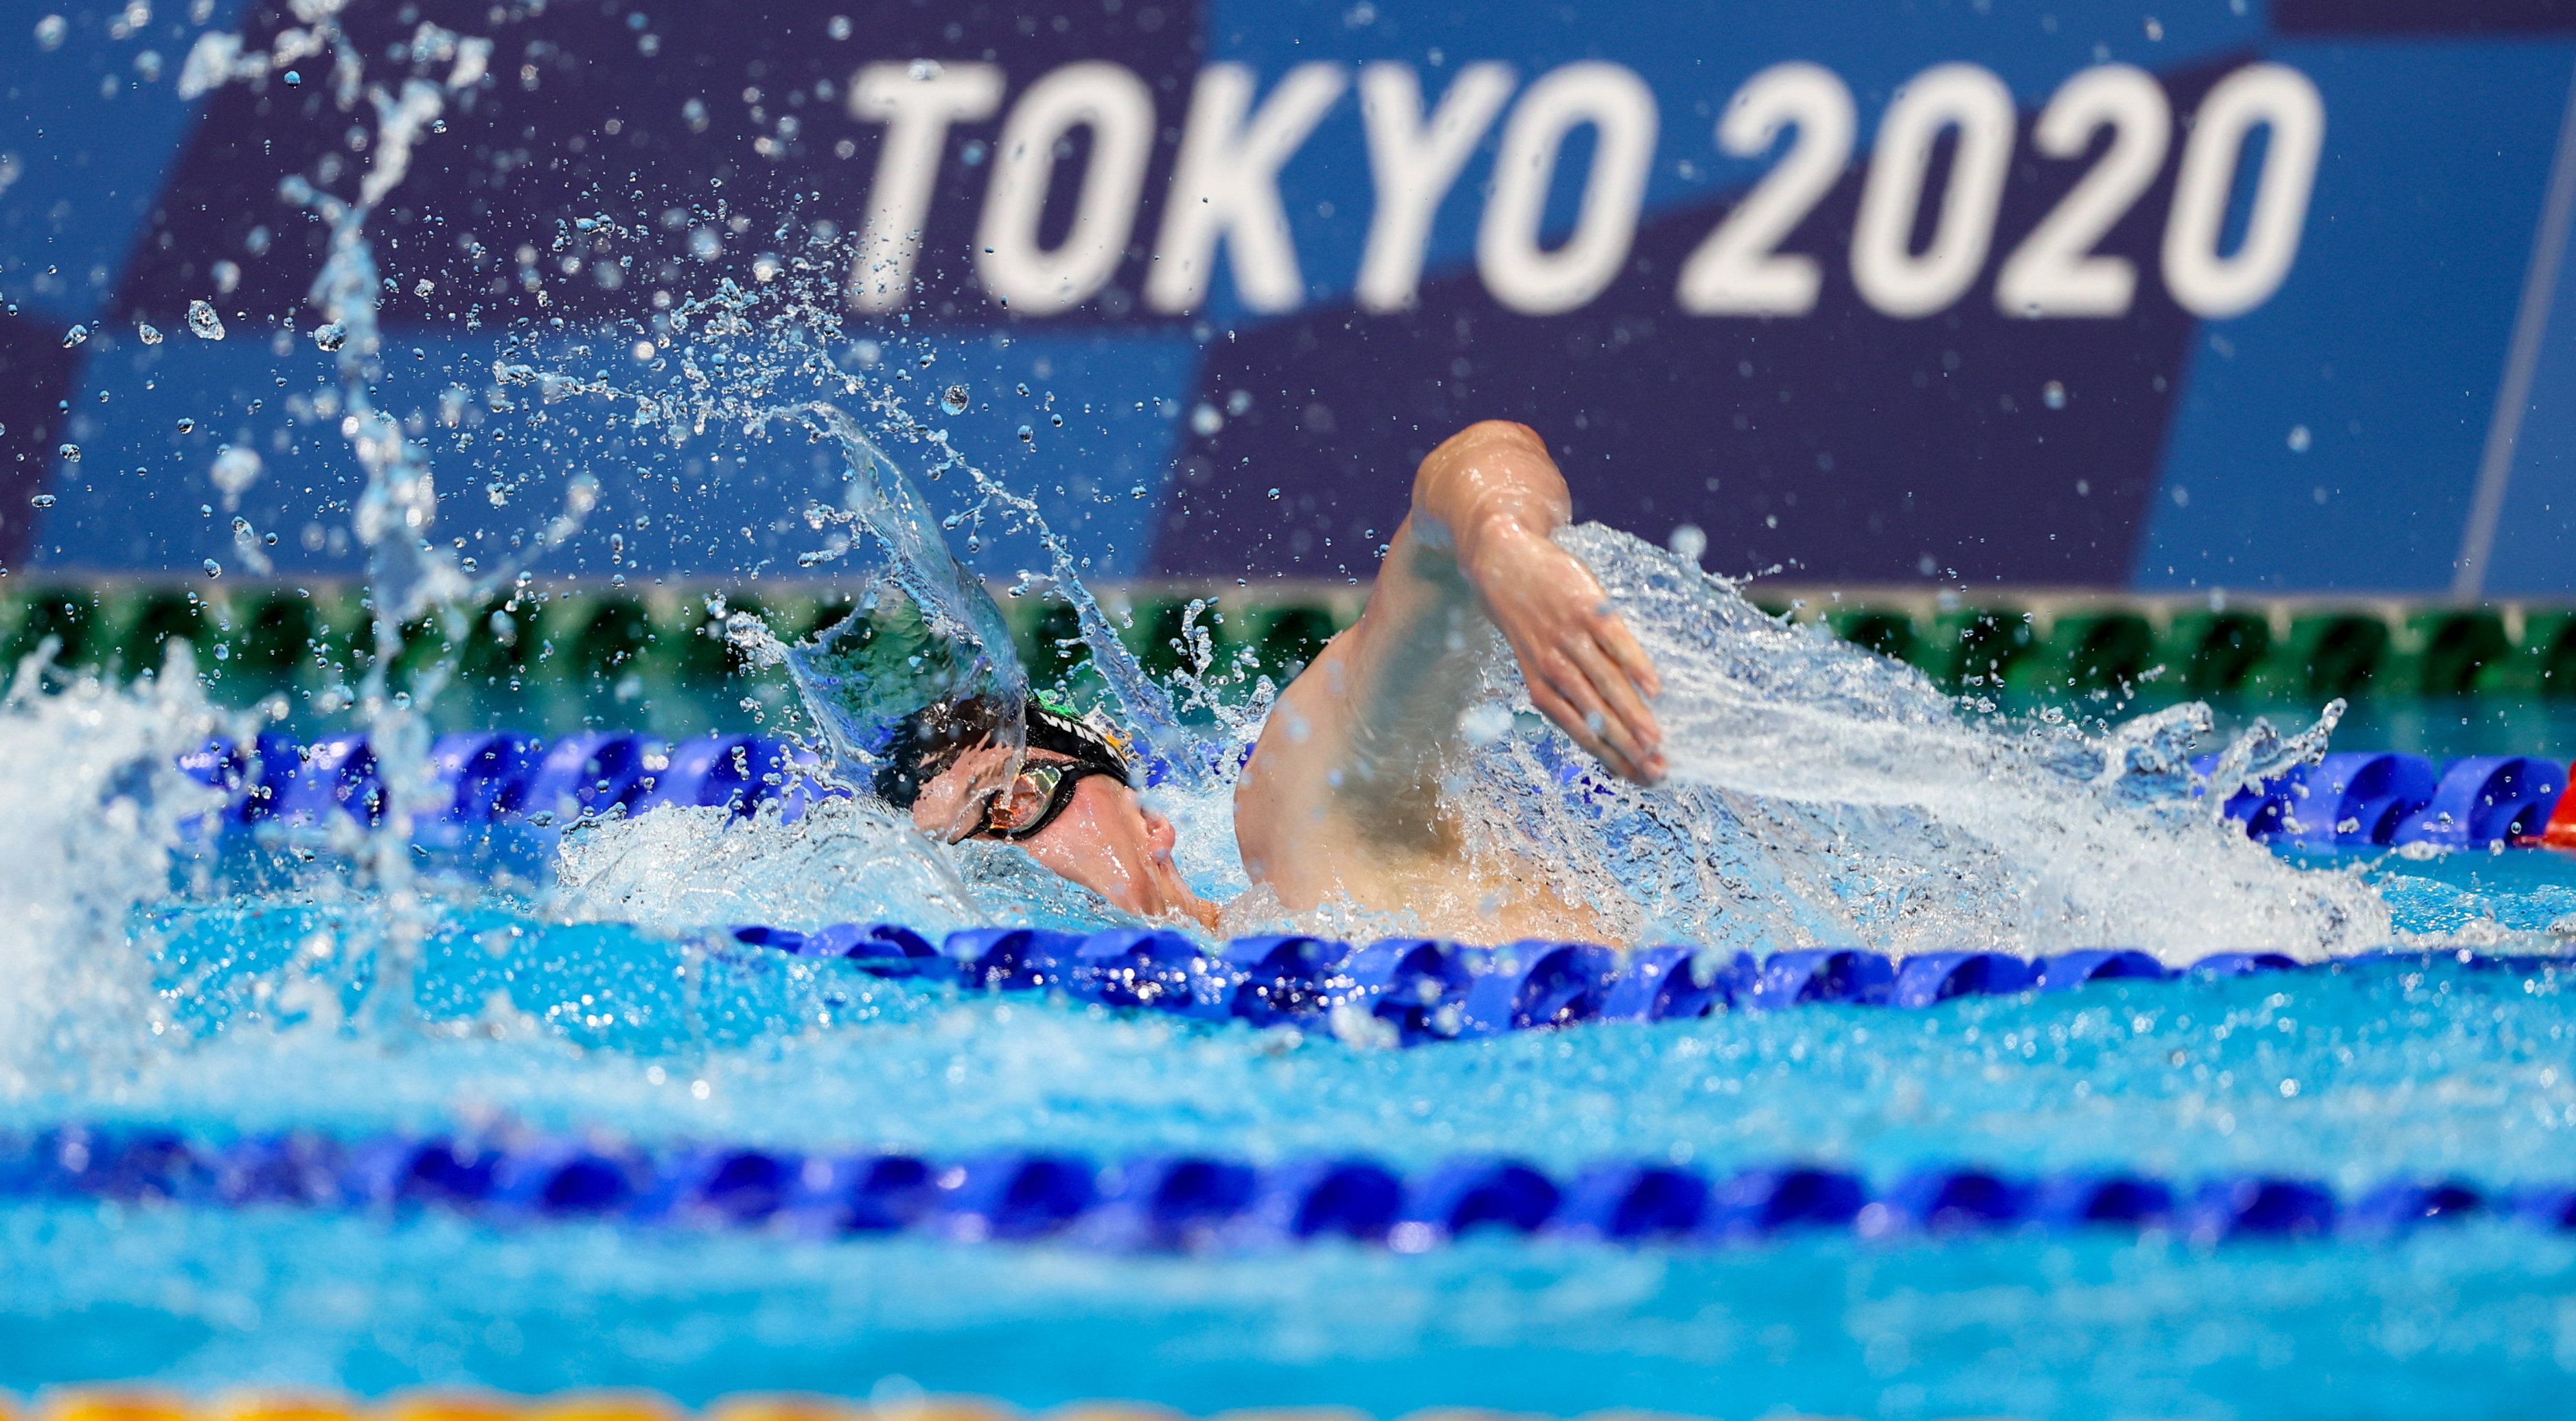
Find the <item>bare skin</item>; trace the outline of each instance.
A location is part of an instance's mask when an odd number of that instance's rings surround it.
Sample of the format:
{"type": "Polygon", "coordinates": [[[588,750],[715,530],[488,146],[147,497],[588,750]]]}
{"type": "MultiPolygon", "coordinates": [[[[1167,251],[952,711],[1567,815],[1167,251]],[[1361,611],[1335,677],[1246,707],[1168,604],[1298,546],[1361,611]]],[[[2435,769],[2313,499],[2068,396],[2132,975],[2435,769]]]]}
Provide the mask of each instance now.
{"type": "MultiPolygon", "coordinates": [[[[1469,749],[1460,722],[1480,681],[1491,631],[1498,629],[1519,663],[1535,706],[1616,774],[1645,784],[1666,770],[1651,699],[1661,692],[1658,674],[1587,568],[1551,540],[1571,515],[1568,488],[1537,434],[1521,424],[1485,420],[1445,440],[1418,469],[1410,513],[1391,541],[1362,617],[1333,639],[1279,698],[1235,791],[1235,831],[1248,876],[1294,914],[1342,898],[1364,909],[1413,915],[1438,934],[1477,941],[1598,934],[1591,914],[1551,893],[1535,866],[1472,850],[1453,808],[1442,803],[1441,780],[1469,749]]],[[[1112,778],[1083,779],[1062,816],[1021,844],[1045,866],[1143,917],[1184,917],[1214,929],[1221,910],[1190,891],[1172,862],[1173,827],[1112,778]]],[[[974,749],[926,787],[912,814],[922,831],[950,839],[978,824],[1008,765],[1003,749],[974,749]]]]}

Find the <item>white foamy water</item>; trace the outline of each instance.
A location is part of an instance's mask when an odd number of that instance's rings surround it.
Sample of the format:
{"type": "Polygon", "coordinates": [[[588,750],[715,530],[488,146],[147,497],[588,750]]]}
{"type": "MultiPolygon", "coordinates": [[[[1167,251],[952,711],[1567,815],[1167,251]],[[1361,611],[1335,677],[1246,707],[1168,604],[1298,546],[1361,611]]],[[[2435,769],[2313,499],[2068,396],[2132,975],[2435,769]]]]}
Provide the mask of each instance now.
{"type": "Polygon", "coordinates": [[[19,669],[0,709],[0,763],[14,767],[0,782],[0,988],[0,1097],[21,1094],[34,1083],[115,1070],[150,1038],[159,1006],[151,990],[145,950],[131,936],[135,909],[167,896],[182,821],[215,805],[217,796],[180,775],[175,761],[215,729],[182,645],[161,678],[126,691],[87,677],[56,678],[35,661],[19,669]]]}
{"type": "MultiPolygon", "coordinates": [[[[2224,948],[2265,947],[2312,959],[2382,943],[2392,937],[2388,909],[2355,870],[2299,868],[2277,858],[2215,812],[2215,798],[2195,797],[2186,759],[2208,732],[2206,708],[2181,706],[2104,731],[1970,720],[1916,669],[1838,641],[1818,627],[1780,624],[1744,600],[1733,586],[1660,549],[1596,524],[1561,537],[1595,571],[1661,671],[1670,781],[1650,791],[1587,775],[1580,812],[1549,802],[1516,821],[1628,933],[1751,947],[1857,943],[1897,954],[1958,947],[2030,952],[2099,945],[2139,946],[2175,962],[2224,948]]],[[[1550,750],[1525,728],[1480,775],[1490,794],[1544,780],[1550,750]]],[[[1527,705],[1506,666],[1496,692],[1527,705]]],[[[2266,764],[2249,743],[2234,758],[2266,764]]]]}

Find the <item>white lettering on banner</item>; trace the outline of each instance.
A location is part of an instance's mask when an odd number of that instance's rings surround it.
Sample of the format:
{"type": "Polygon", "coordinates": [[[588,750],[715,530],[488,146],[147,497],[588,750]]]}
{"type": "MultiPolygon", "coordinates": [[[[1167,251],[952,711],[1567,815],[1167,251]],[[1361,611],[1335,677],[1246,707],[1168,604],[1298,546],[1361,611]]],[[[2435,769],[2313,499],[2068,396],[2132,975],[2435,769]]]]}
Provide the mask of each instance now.
{"type": "Polygon", "coordinates": [[[1880,123],[1876,151],[1864,186],[1851,239],[1851,270],[1857,290],[1876,310],[1896,318],[1922,318],[1950,306],[1976,281],[1990,249],[2014,139],[2015,107],[2009,91],[1991,71],[1962,62],[1928,68],[1899,89],[1880,123]],[[1957,140],[1931,242],[1921,254],[1911,251],[1911,240],[1925,192],[1937,138],[1944,129],[1956,130],[1957,140]]]}
{"type": "Polygon", "coordinates": [[[1247,308],[1266,313],[1293,310],[1303,298],[1303,285],[1277,185],[1279,171],[1346,87],[1348,77],[1338,64],[1310,63],[1291,69],[1256,113],[1251,110],[1255,79],[1247,66],[1225,63],[1204,68],[1196,87],[1156,242],[1156,264],[1146,280],[1146,298],[1155,309],[1176,314],[1197,309],[1206,299],[1220,238],[1231,256],[1236,291],[1247,308]]]}
{"type": "MultiPolygon", "coordinates": [[[[2297,258],[2323,148],[2325,105],[2315,84],[2294,68],[2261,61],[2226,74],[2203,99],[2174,160],[2176,112],[2159,80],[2131,64],[2095,64],[2063,82],[2032,124],[2032,151],[2050,161],[2090,165],[1997,264],[1990,296],[2002,314],[2037,319],[2121,317],[2137,306],[2137,262],[2098,250],[2173,161],[2174,191],[2159,244],[2164,287],[2186,312],[2217,320],[2250,311],[2280,290],[2297,258]],[[2251,200],[2242,238],[2229,247],[2230,204],[2246,168],[2251,200]]],[[[1550,70],[1512,101],[1514,70],[1498,61],[1464,64],[1429,111],[1417,69],[1394,61],[1363,65],[1357,79],[1374,203],[1351,299],[1362,312],[1398,312],[1417,305],[1437,215],[1509,102],[1476,233],[1475,268],[1495,304],[1518,314],[1548,316],[1582,309],[1619,277],[1634,245],[1658,138],[1658,99],[1633,70],[1589,59],[1550,70]],[[1594,138],[1571,231],[1549,247],[1542,227],[1568,139],[1587,126],[1594,138]]],[[[1123,65],[1086,59],[1048,72],[1019,96],[1005,120],[976,226],[976,272],[989,295],[1022,316],[1060,315],[1090,300],[1114,277],[1135,233],[1160,121],[1154,89],[1123,65]],[[1067,235],[1048,248],[1040,232],[1069,138],[1089,132],[1067,235]]],[[[1999,78],[1975,64],[1942,63],[1899,86],[1881,118],[1848,240],[1849,273],[1860,298],[1884,316],[1918,320],[1953,308],[1988,267],[2016,140],[2015,102],[1999,78]],[[1928,191],[1945,133],[1955,136],[1939,192],[1928,191]]],[[[1256,75],[1240,63],[1207,65],[1193,90],[1142,296],[1151,310],[1182,315],[1205,305],[1222,248],[1243,306],[1263,315],[1296,310],[1306,292],[1280,188],[1281,173],[1351,83],[1344,67],[1319,61],[1291,68],[1259,103],[1256,75]]],[[[1844,80],[1812,62],[1763,67],[1736,91],[1714,129],[1716,147],[1735,158],[1777,158],[1681,262],[1673,302],[1692,316],[1796,317],[1817,310],[1825,281],[1819,254],[1783,250],[1850,169],[1857,111],[1844,80]]],[[[886,127],[847,290],[853,308],[877,315],[908,300],[951,130],[999,115],[1007,84],[995,64],[921,61],[865,66],[849,85],[849,113],[886,127]]]]}
{"type": "Polygon", "coordinates": [[[1501,305],[1521,314],[1544,315],[1574,310],[1591,301],[1616,277],[1631,248],[1654,150],[1658,121],[1654,94],[1631,69],[1603,61],[1582,61],[1557,68],[1533,83],[1515,106],[1506,126],[1478,238],[1477,263],[1486,287],[1501,305]],[[1592,125],[1597,137],[1573,232],[1554,252],[1541,247],[1541,225],[1558,158],[1573,128],[1592,125]]]}
{"type": "Polygon", "coordinates": [[[2203,318],[2225,318],[2248,311],[2276,292],[2295,259],[2321,153],[2325,116],[2321,96],[2306,75],[2280,64],[2258,63],[2234,71],[2213,87],[2200,106],[2181,158],[2162,248],[2163,281],[2179,305],[2203,318]],[[2244,236],[2233,256],[2219,253],[2229,196],[2252,129],[2266,126],[2269,134],[2244,236]]]}
{"type": "Polygon", "coordinates": [[[1434,218],[1466,161],[1510,95],[1515,80],[1509,66],[1491,61],[1461,67],[1426,124],[1419,80],[1411,65],[1382,61],[1364,66],[1359,83],[1375,200],[1355,295],[1362,309],[1377,312],[1404,310],[1415,304],[1434,218]]]}
{"type": "Polygon", "coordinates": [[[2027,317],[2117,317],[2131,309],[2136,285],[2135,264],[2123,257],[2098,255],[2093,250],[2154,181],[2170,147],[2171,109],[2162,89],[2142,68],[2111,63],[2081,70],[2058,89],[2033,130],[2033,146],[2045,156],[2065,160],[2083,158],[2100,129],[2110,127],[2113,138],[2101,157],[2003,263],[1994,290],[1997,308],[2007,315],[2027,317]]]}
{"type": "Polygon", "coordinates": [[[1838,180],[1852,153],[1858,123],[1849,88],[1829,69],[1797,60],[1765,68],[1740,88],[1716,126],[1716,140],[1721,150],[1739,157],[1762,157],[1788,126],[1796,129],[1796,140],[1784,156],[1685,260],[1675,296],[1684,312],[1701,315],[1800,316],[1813,310],[1821,289],[1822,269],[1815,257],[1776,250],[1838,180]]]}
{"type": "Polygon", "coordinates": [[[864,312],[886,312],[900,307],[910,294],[914,266],[931,205],[938,168],[952,124],[985,120],[998,110],[1004,91],[1003,71],[991,64],[918,62],[868,64],[853,79],[847,92],[850,115],[886,125],[848,290],[850,305],[864,312]]]}
{"type": "Polygon", "coordinates": [[[1048,315],[1071,309],[1091,298],[1117,269],[1133,227],[1155,135],[1155,112],[1151,92],[1135,74],[1114,62],[1084,61],[1057,68],[1028,88],[1012,108],[997,146],[977,240],[976,272],[988,293],[1026,315],[1048,315]],[[1056,248],[1042,247],[1040,225],[1057,164],[1057,146],[1077,126],[1090,129],[1091,142],[1070,229],[1056,248]]]}

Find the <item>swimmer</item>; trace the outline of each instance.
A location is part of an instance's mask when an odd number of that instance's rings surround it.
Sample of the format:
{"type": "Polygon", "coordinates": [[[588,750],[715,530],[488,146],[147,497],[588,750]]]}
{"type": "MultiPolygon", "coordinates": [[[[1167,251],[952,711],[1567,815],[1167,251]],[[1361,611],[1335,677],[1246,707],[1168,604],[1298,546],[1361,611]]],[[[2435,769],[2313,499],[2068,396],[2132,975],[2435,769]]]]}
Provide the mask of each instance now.
{"type": "MultiPolygon", "coordinates": [[[[1460,805],[1444,801],[1443,782],[1470,747],[1461,724],[1481,681],[1493,630],[1516,657],[1534,705],[1616,774],[1652,784],[1667,768],[1651,700],[1661,692],[1657,672],[1588,569],[1552,539],[1570,518],[1569,489],[1538,435],[1522,424],[1485,420],[1446,439],[1419,466],[1409,513],[1390,543],[1361,617],[1331,640],[1280,696],[1235,787],[1234,825],[1244,867],[1265,907],[1296,915],[1340,899],[1364,911],[1408,916],[1428,931],[1476,942],[1598,933],[1594,915],[1551,890],[1538,866],[1471,840],[1460,805]]],[[[923,832],[949,842],[978,837],[1014,842],[1048,869],[1145,918],[1185,919],[1222,931],[1222,909],[1192,892],[1174,864],[1175,827],[1139,801],[1116,739],[1098,726],[1031,703],[1017,775],[1010,747],[991,743],[994,709],[974,699],[927,706],[895,727],[875,788],[923,832]]]]}

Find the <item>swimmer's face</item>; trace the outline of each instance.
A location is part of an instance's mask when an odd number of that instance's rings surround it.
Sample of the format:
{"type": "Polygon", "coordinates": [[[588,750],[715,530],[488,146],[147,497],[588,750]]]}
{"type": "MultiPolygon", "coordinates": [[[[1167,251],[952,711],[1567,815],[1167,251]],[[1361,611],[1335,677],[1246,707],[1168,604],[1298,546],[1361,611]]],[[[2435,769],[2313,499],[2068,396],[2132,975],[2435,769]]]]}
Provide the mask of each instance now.
{"type": "MultiPolygon", "coordinates": [[[[1088,774],[1073,782],[1063,809],[1036,834],[1014,841],[1047,869],[1096,892],[1123,910],[1147,917],[1189,916],[1208,923],[1214,910],[1189,890],[1172,859],[1177,834],[1168,820],[1143,806],[1134,791],[1106,774],[1088,774]]],[[[1001,797],[1027,793],[1027,780],[1004,781],[1012,761],[1007,747],[989,746],[970,748],[924,787],[911,812],[916,828],[948,843],[977,835],[1001,797]]],[[[1022,758],[1032,764],[1077,762],[1044,750],[1029,750],[1022,758]]]]}

